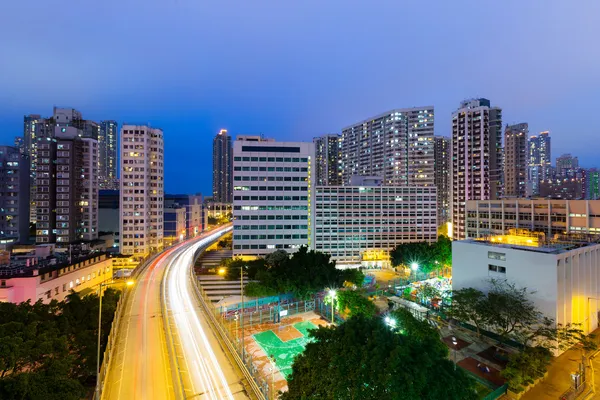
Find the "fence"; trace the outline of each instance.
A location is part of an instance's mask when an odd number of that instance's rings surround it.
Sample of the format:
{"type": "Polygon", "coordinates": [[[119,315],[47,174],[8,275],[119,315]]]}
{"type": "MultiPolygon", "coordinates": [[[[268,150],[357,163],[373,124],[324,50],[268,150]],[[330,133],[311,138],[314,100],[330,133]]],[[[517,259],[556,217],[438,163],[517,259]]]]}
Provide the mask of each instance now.
{"type": "Polygon", "coordinates": [[[505,394],[507,392],[508,386],[507,384],[504,385],[496,389],[492,392],[487,395],[483,400],[495,400],[499,398],[505,394]]]}
{"type": "MultiPolygon", "coordinates": [[[[290,302],[286,301],[269,303],[248,308],[244,308],[243,317],[243,327],[252,327],[259,324],[280,322],[280,316],[282,311],[287,316],[289,316],[314,310],[315,308],[315,300],[307,301],[294,301],[290,302]]],[[[240,326],[242,322],[241,314],[241,309],[236,309],[224,311],[224,307],[218,307],[215,314],[219,316],[222,324],[229,330],[234,326],[240,326]]]]}

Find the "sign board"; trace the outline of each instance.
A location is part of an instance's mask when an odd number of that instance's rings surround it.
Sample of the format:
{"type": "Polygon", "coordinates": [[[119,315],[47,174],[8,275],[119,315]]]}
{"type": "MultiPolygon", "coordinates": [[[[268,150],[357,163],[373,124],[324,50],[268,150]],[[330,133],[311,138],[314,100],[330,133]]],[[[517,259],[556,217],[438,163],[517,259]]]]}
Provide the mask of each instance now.
{"type": "Polygon", "coordinates": [[[279,314],[281,317],[286,316],[287,316],[288,312],[288,310],[281,310],[279,314]]]}

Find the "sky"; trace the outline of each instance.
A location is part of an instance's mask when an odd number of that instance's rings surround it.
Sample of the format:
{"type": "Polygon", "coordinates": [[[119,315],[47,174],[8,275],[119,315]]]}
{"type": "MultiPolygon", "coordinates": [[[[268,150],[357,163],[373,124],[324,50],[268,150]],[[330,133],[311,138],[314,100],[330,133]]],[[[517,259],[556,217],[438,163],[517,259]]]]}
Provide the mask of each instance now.
{"type": "Polygon", "coordinates": [[[341,132],[341,128],[394,108],[434,105],[436,135],[451,135],[451,114],[463,99],[484,97],[503,109],[503,123],[529,122],[530,134],[545,130],[551,131],[553,159],[564,152],[578,156],[583,167],[599,167],[600,131],[600,3],[596,0],[413,1],[405,0],[94,0],[22,0],[0,2],[0,144],[12,144],[15,136],[22,135],[24,114],[51,115],[53,106],[76,107],[87,120],[115,119],[120,123],[148,123],[165,131],[165,185],[167,193],[211,193],[212,167],[212,138],[222,127],[233,135],[261,133],[279,140],[309,140],[321,134],[341,132]]]}

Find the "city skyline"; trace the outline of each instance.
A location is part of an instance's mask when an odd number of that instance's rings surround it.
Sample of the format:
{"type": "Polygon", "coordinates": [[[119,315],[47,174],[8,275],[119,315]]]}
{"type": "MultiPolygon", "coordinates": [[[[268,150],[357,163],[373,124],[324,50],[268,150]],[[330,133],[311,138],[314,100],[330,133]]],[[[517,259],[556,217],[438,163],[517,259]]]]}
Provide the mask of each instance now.
{"type": "Polygon", "coordinates": [[[134,3],[121,5],[117,14],[111,4],[94,5],[96,16],[114,23],[114,31],[90,27],[73,14],[88,11],[88,6],[65,7],[53,25],[43,29],[34,22],[56,7],[40,2],[31,28],[23,19],[32,17],[19,3],[3,4],[3,11],[13,16],[0,31],[39,45],[48,68],[34,69],[38,55],[25,51],[18,40],[0,45],[8,61],[0,81],[4,89],[0,97],[0,143],[9,144],[22,133],[22,115],[43,114],[55,104],[76,108],[93,121],[113,119],[120,124],[146,122],[165,131],[166,191],[210,194],[211,176],[200,172],[211,168],[210,140],[219,129],[227,129],[232,135],[261,133],[279,140],[308,140],[326,133],[340,133],[345,126],[388,110],[430,104],[436,108],[435,136],[451,136],[451,114],[461,100],[478,97],[488,98],[504,110],[504,123],[528,122],[531,135],[549,129],[557,154],[570,153],[578,156],[583,167],[595,167],[595,148],[587,144],[600,130],[600,122],[565,118],[578,112],[591,113],[599,105],[595,95],[600,83],[596,73],[600,60],[581,38],[598,36],[600,27],[590,22],[600,11],[600,5],[590,1],[575,9],[558,1],[544,3],[544,8],[528,5],[500,4],[483,7],[440,6],[429,9],[426,21],[408,20],[391,35],[383,36],[371,27],[393,21],[394,15],[422,13],[419,5],[387,5],[380,7],[345,3],[341,12],[339,3],[276,4],[268,3],[236,6],[181,3],[171,7],[156,3],[140,9],[134,3]],[[415,59],[389,54],[391,62],[358,64],[350,62],[358,48],[384,53],[401,38],[416,31],[420,38],[406,49],[415,59]],[[144,21],[165,23],[160,35],[131,32],[125,22],[134,14],[144,21]],[[71,36],[74,42],[66,61],[63,52],[54,52],[54,37],[71,36]],[[465,36],[481,51],[476,55],[458,54],[453,50],[465,36]],[[133,69],[149,50],[164,53],[164,57],[139,69],[133,69]],[[115,61],[100,69],[89,66],[111,50],[115,61]],[[337,20],[345,20],[333,29],[316,28],[314,34],[297,28],[301,25],[327,26],[337,20]],[[233,28],[221,35],[211,35],[225,17],[233,28]],[[525,32],[504,30],[506,20],[527,28],[525,32]],[[518,66],[499,63],[498,58],[519,58],[518,66]],[[199,171],[195,180],[186,180],[190,170],[199,171]],[[198,46],[195,52],[186,51],[190,42],[198,46]],[[233,68],[243,60],[244,69],[233,68]],[[352,23],[365,19],[367,25],[352,23]],[[493,36],[494,46],[486,45],[493,36]]]}

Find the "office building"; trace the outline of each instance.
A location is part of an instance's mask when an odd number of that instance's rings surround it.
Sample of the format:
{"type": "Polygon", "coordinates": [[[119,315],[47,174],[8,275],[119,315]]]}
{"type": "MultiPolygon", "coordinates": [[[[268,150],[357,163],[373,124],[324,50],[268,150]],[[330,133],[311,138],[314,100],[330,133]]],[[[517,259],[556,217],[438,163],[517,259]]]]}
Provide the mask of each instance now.
{"type": "Polygon", "coordinates": [[[423,187],[369,186],[367,181],[360,182],[355,181],[356,186],[333,187],[319,186],[315,187],[315,201],[313,243],[316,250],[330,254],[339,266],[385,267],[389,267],[389,252],[399,244],[411,242],[434,242],[437,238],[437,199],[435,186],[423,187]]]}
{"type": "Polygon", "coordinates": [[[342,184],[341,161],[341,136],[337,134],[330,134],[316,137],[312,140],[315,146],[315,179],[316,185],[323,186],[339,186],[342,184]]]}
{"type": "Polygon", "coordinates": [[[467,201],[467,229],[466,238],[481,238],[490,236],[507,234],[511,229],[524,229],[543,233],[550,237],[555,234],[600,234],[600,200],[579,200],[539,199],[508,199],[481,201],[467,201]]]}
{"type": "Polygon", "coordinates": [[[541,181],[553,178],[552,177],[551,156],[551,139],[547,130],[537,135],[531,136],[528,142],[529,149],[528,152],[529,159],[528,164],[528,182],[527,186],[528,196],[535,196],[539,195],[539,185],[541,181]]]}
{"type": "Polygon", "coordinates": [[[462,240],[466,234],[466,204],[468,200],[486,200],[499,198],[502,187],[502,160],[501,109],[497,107],[491,107],[489,99],[473,99],[462,102],[459,109],[452,114],[452,218],[453,238],[462,240]]]}
{"type": "Polygon", "coordinates": [[[450,159],[451,147],[449,138],[441,136],[434,136],[434,183],[437,190],[437,210],[438,226],[450,220],[450,183],[451,179],[450,164],[450,159]]]}
{"type": "Polygon", "coordinates": [[[29,166],[29,157],[21,152],[19,148],[8,146],[0,146],[0,240],[4,242],[9,241],[23,243],[27,243],[29,236],[29,212],[30,208],[29,203],[30,192],[29,187],[30,181],[29,166]]]}
{"type": "Polygon", "coordinates": [[[349,184],[352,175],[381,176],[386,186],[434,186],[434,106],[421,107],[393,110],[373,117],[357,123],[343,129],[341,140],[341,154],[342,180],[343,184],[349,184]]]}
{"type": "Polygon", "coordinates": [[[529,298],[540,312],[563,326],[579,324],[585,335],[598,328],[598,317],[600,313],[600,289],[600,244],[584,242],[579,243],[569,238],[565,241],[551,240],[530,236],[514,242],[512,237],[492,237],[485,241],[467,240],[453,242],[452,249],[452,287],[453,291],[465,288],[475,288],[487,293],[489,289],[489,279],[494,278],[501,281],[506,280],[520,288],[528,288],[529,298]]]}
{"type": "Polygon", "coordinates": [[[528,123],[520,123],[513,125],[507,125],[505,129],[504,166],[504,197],[526,197],[528,157],[528,123]]]}
{"type": "Polygon", "coordinates": [[[228,134],[227,130],[223,129],[218,133],[213,140],[213,198],[215,202],[228,203],[232,202],[232,193],[233,188],[232,179],[232,138],[228,134]]]}
{"type": "Polygon", "coordinates": [[[579,167],[578,157],[574,157],[570,154],[567,153],[562,155],[556,159],[556,178],[561,179],[574,177],[578,171],[579,167]]]}
{"type": "Polygon", "coordinates": [[[126,124],[121,127],[120,154],[120,169],[121,173],[120,186],[120,205],[121,209],[120,224],[120,238],[121,254],[131,255],[136,259],[140,259],[153,252],[160,250],[163,246],[163,230],[164,222],[163,217],[164,195],[164,147],[162,130],[143,125],[132,125],[126,124]]]}
{"type": "Polygon", "coordinates": [[[233,180],[234,184],[233,207],[233,255],[261,256],[279,249],[293,252],[303,245],[311,246],[311,196],[314,189],[314,144],[299,142],[279,142],[271,141],[255,136],[238,136],[233,145],[233,180]]]}
{"type": "Polygon", "coordinates": [[[118,190],[117,169],[117,148],[118,126],[117,122],[112,120],[105,121],[101,121],[99,125],[99,135],[98,140],[99,160],[98,164],[99,172],[99,187],[104,190],[118,190]]]}
{"type": "MultiPolygon", "coordinates": [[[[205,230],[204,215],[205,211],[204,209],[203,198],[201,194],[192,195],[180,194],[166,194],[164,197],[164,208],[185,208],[186,237],[194,237],[205,230]]],[[[231,204],[229,203],[229,208],[231,208],[231,204]]]]}

